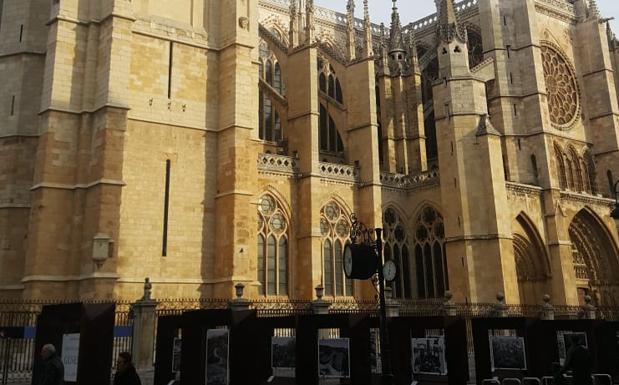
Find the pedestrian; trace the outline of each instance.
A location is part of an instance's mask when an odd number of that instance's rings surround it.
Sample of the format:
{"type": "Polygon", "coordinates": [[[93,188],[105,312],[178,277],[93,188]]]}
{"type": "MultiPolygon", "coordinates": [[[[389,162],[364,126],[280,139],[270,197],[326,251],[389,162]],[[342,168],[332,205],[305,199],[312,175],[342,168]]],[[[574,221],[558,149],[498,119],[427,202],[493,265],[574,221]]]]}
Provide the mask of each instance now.
{"type": "Polygon", "coordinates": [[[562,374],[571,369],[573,379],[572,383],[575,385],[593,385],[592,376],[592,358],[591,354],[587,348],[581,335],[571,335],[572,346],[568,352],[566,360],[561,372],[562,374]]]}
{"type": "Polygon", "coordinates": [[[56,349],[54,345],[50,344],[45,344],[41,350],[41,357],[43,361],[42,374],[40,378],[39,385],[64,385],[64,365],[56,353],[56,349]]]}
{"type": "Polygon", "coordinates": [[[116,371],[113,384],[116,385],[141,385],[141,381],[132,361],[132,357],[130,353],[126,352],[120,353],[116,362],[116,371]]]}

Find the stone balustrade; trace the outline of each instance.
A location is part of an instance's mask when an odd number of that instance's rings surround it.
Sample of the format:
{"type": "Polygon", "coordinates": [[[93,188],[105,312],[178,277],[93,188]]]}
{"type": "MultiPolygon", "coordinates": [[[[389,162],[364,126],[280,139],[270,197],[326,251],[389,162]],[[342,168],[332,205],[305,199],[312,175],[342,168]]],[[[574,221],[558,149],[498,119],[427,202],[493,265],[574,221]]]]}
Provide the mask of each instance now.
{"type": "Polygon", "coordinates": [[[320,175],[325,178],[349,182],[358,182],[359,176],[359,172],[357,168],[353,166],[338,164],[331,163],[321,162],[319,168],[320,175]]]}
{"type": "Polygon", "coordinates": [[[260,154],[257,161],[258,165],[258,170],[268,172],[282,173],[289,174],[298,174],[298,159],[291,157],[282,155],[268,154],[260,154]]]}

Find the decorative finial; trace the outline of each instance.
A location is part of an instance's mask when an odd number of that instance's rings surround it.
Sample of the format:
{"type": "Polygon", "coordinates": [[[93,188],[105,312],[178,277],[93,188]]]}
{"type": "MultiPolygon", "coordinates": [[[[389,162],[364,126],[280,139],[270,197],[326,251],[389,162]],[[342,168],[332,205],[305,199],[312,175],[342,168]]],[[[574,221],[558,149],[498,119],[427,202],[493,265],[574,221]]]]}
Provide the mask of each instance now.
{"type": "Polygon", "coordinates": [[[402,32],[402,28],[401,24],[400,17],[396,2],[398,0],[393,0],[393,4],[391,20],[390,42],[389,46],[390,52],[400,51],[404,51],[402,32]]]}
{"type": "Polygon", "coordinates": [[[314,12],[315,14],[314,0],[306,0],[306,24],[305,28],[306,32],[306,44],[313,44],[315,39],[314,40],[315,28],[315,22],[314,24],[315,19],[314,12]]]}
{"type": "Polygon", "coordinates": [[[372,27],[370,18],[368,0],[364,0],[364,56],[367,58],[373,56],[373,46],[372,27]]]}
{"type": "Polygon", "coordinates": [[[596,0],[589,0],[588,13],[587,11],[588,17],[589,18],[594,18],[599,19],[601,16],[598,5],[596,0]]]}
{"type": "Polygon", "coordinates": [[[348,60],[351,61],[356,59],[356,44],[354,23],[355,21],[354,15],[355,7],[355,0],[348,0],[347,7],[347,51],[348,60]]]}
{"type": "Polygon", "coordinates": [[[436,0],[438,5],[438,13],[439,17],[438,28],[438,35],[441,40],[446,43],[450,43],[455,40],[459,40],[462,44],[467,42],[465,30],[460,25],[456,11],[454,0],[436,0]]]}
{"type": "Polygon", "coordinates": [[[142,300],[146,301],[150,301],[151,300],[152,290],[152,283],[150,282],[150,278],[146,277],[145,280],[143,288],[143,295],[142,300]]]}

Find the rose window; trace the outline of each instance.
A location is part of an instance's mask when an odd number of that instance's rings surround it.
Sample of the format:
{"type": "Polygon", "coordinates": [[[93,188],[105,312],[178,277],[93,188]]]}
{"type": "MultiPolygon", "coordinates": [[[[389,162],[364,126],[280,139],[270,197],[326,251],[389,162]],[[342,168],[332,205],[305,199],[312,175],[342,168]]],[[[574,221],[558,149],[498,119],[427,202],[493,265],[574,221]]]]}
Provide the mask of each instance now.
{"type": "Polygon", "coordinates": [[[548,97],[548,104],[551,122],[558,128],[563,129],[568,128],[574,123],[578,116],[579,112],[579,97],[578,84],[572,67],[566,58],[558,51],[552,47],[546,46],[541,46],[544,75],[548,97]]]}

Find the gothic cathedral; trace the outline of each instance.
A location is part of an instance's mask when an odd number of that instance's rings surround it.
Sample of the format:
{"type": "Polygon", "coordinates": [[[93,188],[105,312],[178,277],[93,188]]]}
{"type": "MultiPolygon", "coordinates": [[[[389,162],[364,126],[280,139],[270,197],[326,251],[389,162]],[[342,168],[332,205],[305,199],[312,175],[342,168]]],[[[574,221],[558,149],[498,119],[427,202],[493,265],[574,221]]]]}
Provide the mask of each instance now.
{"type": "Polygon", "coordinates": [[[26,2],[0,1],[0,75],[3,85],[0,109],[0,297],[19,299],[139,299],[145,277],[149,277],[158,298],[233,298],[235,284],[244,283],[246,297],[284,300],[312,300],[319,285],[327,299],[373,299],[373,283],[347,280],[343,271],[343,250],[350,241],[351,214],[370,228],[384,228],[384,258],[393,260],[399,269],[391,288],[394,297],[405,300],[434,300],[452,293],[456,302],[486,303],[503,293],[508,304],[537,305],[548,294],[556,305],[578,305],[589,295],[597,306],[619,306],[619,227],[609,214],[615,202],[613,185],[619,177],[619,44],[592,0],[435,0],[437,13],[411,23],[394,2],[390,26],[372,24],[367,0],[348,0],[345,15],[316,6],[312,0],[174,0],[83,0],[31,0],[26,2]],[[355,7],[363,7],[363,19],[355,18],[355,7]]]}

